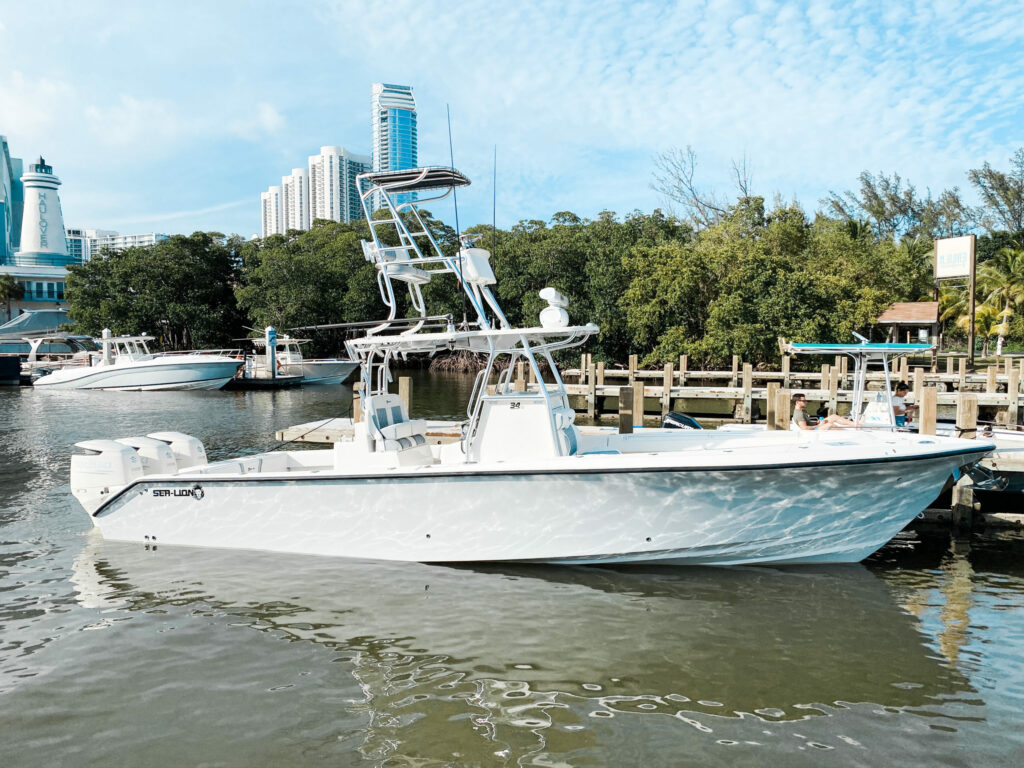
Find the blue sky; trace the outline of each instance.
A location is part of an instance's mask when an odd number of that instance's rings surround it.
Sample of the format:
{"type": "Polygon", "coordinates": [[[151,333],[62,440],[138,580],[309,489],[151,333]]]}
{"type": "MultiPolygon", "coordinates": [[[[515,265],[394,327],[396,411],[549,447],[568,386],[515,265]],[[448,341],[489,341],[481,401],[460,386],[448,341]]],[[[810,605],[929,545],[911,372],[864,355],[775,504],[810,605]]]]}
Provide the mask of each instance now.
{"type": "MultiPolygon", "coordinates": [[[[651,186],[654,156],[673,147],[693,146],[699,157],[698,181],[728,195],[730,161],[746,156],[755,193],[797,200],[812,212],[830,189],[852,189],[861,170],[898,172],[922,190],[967,185],[965,171],[986,161],[1001,169],[1024,140],[1024,1],[890,2],[477,2],[388,0],[384,2],[63,2],[0,0],[0,134],[7,135],[14,155],[29,159],[43,153],[63,181],[62,198],[66,224],[131,232],[214,230],[248,236],[259,230],[259,194],[328,143],[368,154],[370,83],[380,81],[413,85],[419,105],[421,163],[448,163],[446,104],[451,106],[456,165],[475,181],[459,198],[461,225],[491,221],[492,148],[498,152],[498,226],[569,210],[590,218],[604,208],[623,213],[666,206],[651,186]]],[[[454,224],[450,202],[433,211],[454,224]]]]}

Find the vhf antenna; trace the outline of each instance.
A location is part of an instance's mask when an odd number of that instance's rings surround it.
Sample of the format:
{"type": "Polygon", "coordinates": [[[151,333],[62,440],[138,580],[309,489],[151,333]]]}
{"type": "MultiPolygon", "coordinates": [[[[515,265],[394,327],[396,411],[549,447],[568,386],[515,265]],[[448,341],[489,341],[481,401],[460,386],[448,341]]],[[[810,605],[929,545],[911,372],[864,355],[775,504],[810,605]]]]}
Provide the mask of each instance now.
{"type": "MultiPolygon", "coordinates": [[[[458,254],[459,262],[459,280],[462,290],[461,289],[463,316],[463,326],[466,327],[468,323],[466,301],[466,292],[465,273],[462,252],[461,230],[459,226],[457,194],[457,187],[453,186],[453,200],[454,204],[458,254]]],[[[450,105],[446,104],[450,152],[450,166],[454,172],[454,158],[450,111],[450,105]]]]}

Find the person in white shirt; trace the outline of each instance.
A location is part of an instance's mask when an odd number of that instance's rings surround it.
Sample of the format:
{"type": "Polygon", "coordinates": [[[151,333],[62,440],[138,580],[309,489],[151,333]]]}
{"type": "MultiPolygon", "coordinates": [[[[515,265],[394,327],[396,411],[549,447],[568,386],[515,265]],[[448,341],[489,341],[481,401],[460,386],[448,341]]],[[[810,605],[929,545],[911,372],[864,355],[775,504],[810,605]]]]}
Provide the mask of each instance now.
{"type": "Polygon", "coordinates": [[[908,416],[918,409],[916,405],[906,405],[905,398],[909,391],[909,386],[905,381],[899,381],[895,388],[895,393],[892,400],[896,426],[901,427],[906,426],[908,416]]]}

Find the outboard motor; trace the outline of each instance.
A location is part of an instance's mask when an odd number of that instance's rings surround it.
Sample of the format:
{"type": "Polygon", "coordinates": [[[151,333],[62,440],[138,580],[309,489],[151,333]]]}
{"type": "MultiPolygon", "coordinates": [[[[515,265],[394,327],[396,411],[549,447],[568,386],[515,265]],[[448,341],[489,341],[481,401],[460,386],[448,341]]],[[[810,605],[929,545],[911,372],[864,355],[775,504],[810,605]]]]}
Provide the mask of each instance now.
{"type": "Polygon", "coordinates": [[[135,436],[137,437],[120,438],[115,441],[133,447],[139,456],[143,469],[144,475],[163,475],[176,473],[178,468],[176,460],[171,448],[166,442],[151,437],[135,436]]]}
{"type": "Polygon", "coordinates": [[[208,463],[204,446],[198,438],[179,432],[160,432],[150,433],[148,437],[168,444],[176,462],[178,472],[187,467],[203,466],[208,463]]]}
{"type": "Polygon", "coordinates": [[[695,429],[699,430],[703,428],[696,419],[685,414],[677,412],[669,412],[664,419],[662,425],[663,428],[683,429],[695,429]]]}
{"type": "Polygon", "coordinates": [[[88,440],[74,444],[87,453],[71,455],[70,485],[73,495],[90,515],[113,494],[143,476],[143,465],[135,449],[129,445],[112,440],[88,440]]]}

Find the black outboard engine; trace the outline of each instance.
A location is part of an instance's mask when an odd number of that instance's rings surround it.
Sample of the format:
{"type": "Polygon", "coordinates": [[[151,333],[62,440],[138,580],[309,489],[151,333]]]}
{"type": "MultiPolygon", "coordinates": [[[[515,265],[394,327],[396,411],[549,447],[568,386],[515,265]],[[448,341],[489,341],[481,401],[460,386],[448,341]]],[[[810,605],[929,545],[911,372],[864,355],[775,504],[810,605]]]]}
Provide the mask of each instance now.
{"type": "Polygon", "coordinates": [[[669,412],[663,421],[662,428],[685,429],[704,429],[697,420],[685,414],[677,412],[669,412]]]}

